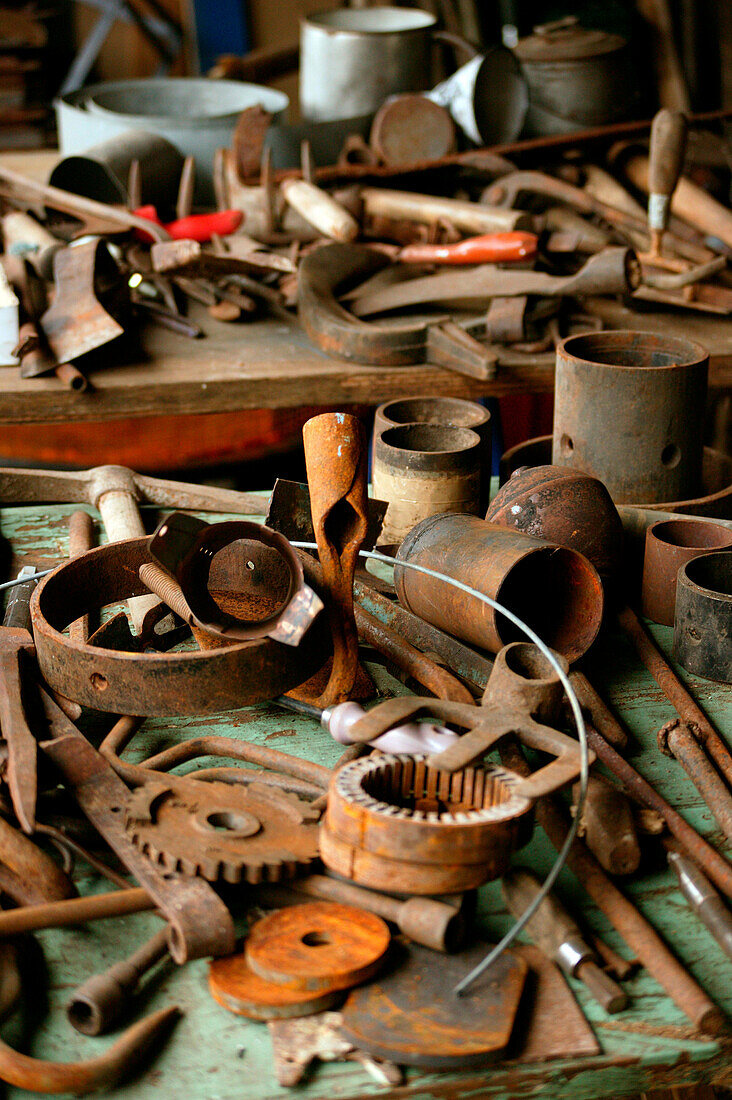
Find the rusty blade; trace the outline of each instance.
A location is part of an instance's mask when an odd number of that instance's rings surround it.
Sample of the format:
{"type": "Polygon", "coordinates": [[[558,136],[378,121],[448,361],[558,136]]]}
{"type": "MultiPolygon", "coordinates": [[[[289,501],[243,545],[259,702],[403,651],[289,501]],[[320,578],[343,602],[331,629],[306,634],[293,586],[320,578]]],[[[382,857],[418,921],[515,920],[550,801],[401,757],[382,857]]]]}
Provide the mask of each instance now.
{"type": "Polygon", "coordinates": [[[59,363],[64,363],[106,343],[123,333],[124,329],[101,304],[95,295],[95,273],[100,250],[106,251],[106,244],[98,238],[58,251],[54,258],[55,297],[52,305],[43,315],[40,323],[51,350],[59,363]]]}

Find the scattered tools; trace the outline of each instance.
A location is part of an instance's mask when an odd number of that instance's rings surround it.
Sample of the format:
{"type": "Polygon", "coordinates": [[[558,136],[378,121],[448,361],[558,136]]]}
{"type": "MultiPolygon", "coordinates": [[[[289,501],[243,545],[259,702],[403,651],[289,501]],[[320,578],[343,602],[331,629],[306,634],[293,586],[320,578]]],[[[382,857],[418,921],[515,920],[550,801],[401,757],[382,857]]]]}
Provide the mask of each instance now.
{"type": "Polygon", "coordinates": [[[338,302],[338,291],[390,266],[389,258],[366,247],[333,243],[321,247],[305,256],[299,267],[298,317],[308,336],[323,351],[357,363],[396,366],[425,361],[480,379],[489,379],[494,375],[496,355],[463,329],[446,318],[386,325],[361,322],[338,302]]]}
{"type": "MultiPolygon", "coordinates": [[[[593,950],[585,940],[577,924],[551,892],[541,903],[526,925],[526,930],[535,943],[569,975],[584,983],[595,1000],[611,1015],[621,1011],[629,1004],[627,996],[620,986],[601,969],[593,950]]],[[[510,912],[518,919],[541,890],[541,882],[533,873],[523,868],[512,868],[502,879],[502,894],[510,912]]]]}
{"type": "Polygon", "coordinates": [[[490,298],[535,295],[546,297],[616,294],[630,293],[641,283],[636,256],[629,249],[610,248],[590,257],[575,275],[558,276],[536,271],[504,271],[484,264],[468,272],[447,272],[416,277],[368,294],[362,293],[348,304],[356,317],[366,317],[416,305],[465,303],[478,309],[487,304],[490,298]]]}

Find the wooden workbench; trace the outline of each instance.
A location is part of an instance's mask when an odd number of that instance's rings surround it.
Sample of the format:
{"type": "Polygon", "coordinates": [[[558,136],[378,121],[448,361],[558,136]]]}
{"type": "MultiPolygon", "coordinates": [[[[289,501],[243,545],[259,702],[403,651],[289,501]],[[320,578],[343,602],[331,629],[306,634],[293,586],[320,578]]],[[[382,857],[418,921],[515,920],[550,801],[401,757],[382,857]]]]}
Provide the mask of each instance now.
{"type": "MultiPolygon", "coordinates": [[[[55,377],[22,380],[16,367],[0,368],[0,423],[40,423],[107,420],[158,415],[177,416],[258,408],[289,408],[300,406],[375,405],[389,399],[423,393],[476,398],[522,392],[544,392],[553,390],[554,366],[499,367],[491,382],[478,382],[447,371],[423,365],[394,368],[365,367],[332,358],[318,351],[296,324],[272,319],[243,324],[227,324],[210,319],[204,309],[190,314],[203,326],[207,337],[194,341],[146,323],[141,334],[140,349],[121,364],[90,371],[91,389],[82,395],[68,391],[55,377]]],[[[645,330],[695,339],[709,349],[711,357],[710,384],[715,389],[732,389],[732,326],[726,318],[681,311],[630,311],[614,300],[596,299],[588,305],[602,316],[606,327],[645,330]]],[[[48,152],[4,155],[0,161],[35,178],[46,179],[59,154],[48,152]]],[[[102,348],[100,362],[110,361],[102,348]]]]}
{"type": "MultiPolygon", "coordinates": [[[[367,1096],[409,1097],[413,1100],[445,1100],[449,1097],[502,1100],[528,1096],[551,1100],[590,1100],[597,1097],[617,1097],[692,1083],[732,1083],[732,1048],[728,1040],[712,1040],[696,1034],[685,1017],[644,970],[626,983],[632,1007],[617,1016],[607,1017],[577,982],[570,983],[596,1033],[603,1052],[595,1057],[558,1060],[542,1064],[494,1065],[487,1070],[453,1074],[409,1072],[404,1087],[388,1091],[374,1083],[358,1065],[337,1063],[319,1066],[309,1081],[294,1093],[277,1085],[271,1070],[271,1049],[267,1027],[229,1014],[210,998],[206,985],[207,963],[199,960],[180,969],[166,968],[140,999],[140,1014],[176,1002],[185,1015],[150,1067],[139,1078],[109,1094],[119,1100],[154,1100],[182,1095],[195,1100],[266,1100],[292,1095],[310,1100],[358,1100],[367,1096]]],[[[142,914],[76,928],[38,933],[48,971],[27,994],[32,1024],[15,1018],[3,1027],[3,1037],[37,1056],[62,1060],[88,1057],[109,1045],[109,1038],[82,1039],[66,1022],[62,1009],[73,988],[89,975],[123,957],[160,927],[153,916],[142,914]]],[[[611,637],[601,646],[592,675],[638,743],[633,762],[702,834],[724,850],[713,820],[678,764],[658,754],[654,733],[674,712],[621,638],[611,637]]],[[[342,751],[314,722],[267,704],[211,719],[148,720],[134,742],[129,758],[140,759],[178,738],[216,732],[268,745],[329,765],[342,751]]],[[[686,906],[671,874],[657,863],[623,886],[710,995],[728,1012],[732,1011],[730,962],[686,906]]],[[[67,519],[73,507],[3,507],[0,531],[13,542],[16,568],[25,563],[47,568],[67,555],[67,519]]],[[[723,735],[732,736],[732,688],[689,677],[693,692],[723,735]]],[[[560,894],[613,946],[628,957],[628,951],[603,917],[589,902],[570,872],[560,876],[560,894]]],[[[487,937],[496,940],[509,925],[495,882],[481,890],[480,922],[487,937]]],[[[518,858],[545,875],[555,854],[539,829],[530,844],[518,858]]],[[[105,888],[80,865],[77,878],[81,892],[105,888]]],[[[670,651],[670,630],[661,627],[653,631],[666,653],[670,651]]],[[[8,1100],[28,1094],[8,1088],[8,1100]]],[[[149,511],[147,528],[152,529],[157,517],[149,511]]]]}

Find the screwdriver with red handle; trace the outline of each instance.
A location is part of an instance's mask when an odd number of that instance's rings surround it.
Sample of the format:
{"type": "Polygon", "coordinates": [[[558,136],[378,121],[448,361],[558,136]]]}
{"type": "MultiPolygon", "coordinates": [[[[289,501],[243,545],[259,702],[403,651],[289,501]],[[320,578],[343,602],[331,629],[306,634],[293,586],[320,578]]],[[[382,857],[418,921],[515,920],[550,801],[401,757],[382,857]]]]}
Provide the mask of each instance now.
{"type": "Polygon", "coordinates": [[[468,238],[453,244],[430,244],[416,243],[405,246],[397,255],[398,261],[411,263],[434,263],[450,265],[510,262],[529,259],[536,255],[538,240],[536,235],[528,232],[513,231],[509,232],[486,234],[468,238]]]}

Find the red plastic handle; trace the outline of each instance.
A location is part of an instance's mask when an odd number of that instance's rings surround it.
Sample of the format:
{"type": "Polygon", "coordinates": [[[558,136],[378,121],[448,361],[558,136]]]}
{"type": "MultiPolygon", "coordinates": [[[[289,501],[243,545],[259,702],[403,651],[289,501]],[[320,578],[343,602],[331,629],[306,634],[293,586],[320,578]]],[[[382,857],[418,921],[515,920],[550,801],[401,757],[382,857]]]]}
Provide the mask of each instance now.
{"type": "Polygon", "coordinates": [[[470,264],[517,261],[530,258],[536,254],[538,239],[535,234],[517,231],[483,235],[469,238],[454,244],[431,245],[427,244],[414,244],[404,247],[399,254],[398,259],[403,262],[451,264],[470,264]]]}

